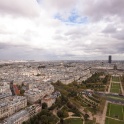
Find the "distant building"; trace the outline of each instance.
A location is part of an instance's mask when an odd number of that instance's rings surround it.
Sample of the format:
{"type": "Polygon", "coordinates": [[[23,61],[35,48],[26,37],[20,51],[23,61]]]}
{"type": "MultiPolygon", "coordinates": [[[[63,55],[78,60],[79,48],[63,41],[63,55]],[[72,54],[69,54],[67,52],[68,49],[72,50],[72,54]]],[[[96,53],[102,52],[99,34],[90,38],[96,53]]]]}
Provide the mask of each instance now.
{"type": "Polygon", "coordinates": [[[13,86],[13,81],[11,81],[10,84],[10,89],[12,93],[13,97],[15,94],[13,86]]]}
{"type": "Polygon", "coordinates": [[[113,68],[115,70],[117,70],[117,65],[115,64],[113,68]]]}
{"type": "Polygon", "coordinates": [[[110,54],[108,58],[108,63],[112,63],[112,56],[110,54]]]}

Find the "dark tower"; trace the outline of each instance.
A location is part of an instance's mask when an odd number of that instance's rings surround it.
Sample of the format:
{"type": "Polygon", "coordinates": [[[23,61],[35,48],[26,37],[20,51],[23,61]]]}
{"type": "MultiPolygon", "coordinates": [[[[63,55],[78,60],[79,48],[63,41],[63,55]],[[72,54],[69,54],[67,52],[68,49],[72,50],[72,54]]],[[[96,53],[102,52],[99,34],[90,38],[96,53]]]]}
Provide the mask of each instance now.
{"type": "Polygon", "coordinates": [[[13,81],[11,81],[10,84],[10,89],[13,96],[15,95],[14,89],[13,86],[13,81]]]}
{"type": "Polygon", "coordinates": [[[112,56],[110,54],[108,58],[108,63],[112,63],[112,56]]]}

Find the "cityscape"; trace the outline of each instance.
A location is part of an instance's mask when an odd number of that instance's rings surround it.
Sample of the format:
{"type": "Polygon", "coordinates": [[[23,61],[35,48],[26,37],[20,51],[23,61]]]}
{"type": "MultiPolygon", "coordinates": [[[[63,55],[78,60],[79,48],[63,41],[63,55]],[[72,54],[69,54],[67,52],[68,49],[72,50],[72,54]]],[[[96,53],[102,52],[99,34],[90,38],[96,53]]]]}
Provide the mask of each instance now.
{"type": "Polygon", "coordinates": [[[61,123],[66,124],[76,123],[95,124],[93,123],[102,124],[107,124],[113,122],[117,124],[123,124],[124,94],[124,61],[113,61],[112,56],[108,56],[108,61],[68,61],[34,62],[21,62],[10,61],[5,62],[1,61],[0,68],[0,121],[1,124],[32,124],[39,123],[44,124],[48,123],[57,124],[61,123]],[[45,116],[41,115],[46,111],[45,116]],[[41,116],[40,120],[37,116],[41,116]],[[54,118],[51,122],[50,118],[54,118]],[[52,115],[47,116],[48,113],[52,115]]]}
{"type": "Polygon", "coordinates": [[[0,124],[124,124],[124,20],[124,0],[53,0],[1,0],[0,3],[0,124]]]}

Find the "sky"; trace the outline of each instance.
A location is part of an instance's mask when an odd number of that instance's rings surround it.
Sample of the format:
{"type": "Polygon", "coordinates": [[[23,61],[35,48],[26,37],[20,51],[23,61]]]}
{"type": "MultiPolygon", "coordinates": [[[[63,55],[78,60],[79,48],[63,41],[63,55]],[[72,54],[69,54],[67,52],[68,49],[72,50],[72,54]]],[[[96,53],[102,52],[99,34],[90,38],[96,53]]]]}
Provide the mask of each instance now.
{"type": "Polygon", "coordinates": [[[124,0],[0,0],[0,60],[36,60],[40,61],[49,60],[108,60],[108,55],[112,55],[113,59],[118,60],[124,60],[124,0]]]}

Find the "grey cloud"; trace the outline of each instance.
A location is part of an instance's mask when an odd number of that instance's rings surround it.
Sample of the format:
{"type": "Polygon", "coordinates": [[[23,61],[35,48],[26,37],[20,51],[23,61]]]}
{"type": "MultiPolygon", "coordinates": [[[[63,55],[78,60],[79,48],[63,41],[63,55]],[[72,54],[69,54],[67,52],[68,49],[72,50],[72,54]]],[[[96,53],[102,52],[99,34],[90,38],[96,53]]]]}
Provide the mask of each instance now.
{"type": "Polygon", "coordinates": [[[122,29],[118,31],[116,27],[114,25],[110,25],[106,27],[102,32],[103,33],[105,33],[106,38],[108,34],[109,35],[113,38],[120,40],[124,40],[124,30],[122,26],[122,29]]]}
{"type": "Polygon", "coordinates": [[[47,11],[53,11],[55,15],[55,13],[59,13],[65,17],[66,13],[68,16],[70,16],[70,14],[67,14],[68,13],[72,12],[72,10],[76,10],[77,14],[78,14],[83,17],[85,17],[83,16],[89,17],[90,20],[95,21],[105,20],[108,21],[113,21],[113,18],[110,17],[124,18],[124,0],[49,0],[43,0],[42,4],[49,10],[47,11]]]}
{"type": "Polygon", "coordinates": [[[51,9],[55,9],[60,11],[64,10],[68,10],[73,8],[74,6],[75,4],[76,6],[77,1],[73,0],[61,0],[63,1],[57,0],[43,0],[42,3],[43,4],[51,9]]]}
{"type": "Polygon", "coordinates": [[[113,42],[108,39],[105,41],[104,40],[106,39],[101,40],[103,39],[99,39],[99,41],[94,42],[90,44],[84,44],[85,41],[80,42],[78,41],[70,43],[72,44],[67,44],[70,46],[68,47],[73,49],[71,50],[77,51],[81,51],[79,52],[83,51],[83,52],[88,54],[89,55],[93,54],[94,53],[103,55],[101,54],[124,54],[124,42],[122,41],[113,40],[113,42]]]}
{"type": "MultiPolygon", "coordinates": [[[[124,40],[124,30],[120,31],[118,31],[114,34],[111,36],[119,40],[123,40],[124,40]]],[[[123,44],[124,46],[124,43],[123,44]]],[[[124,41],[123,41],[123,42],[124,42],[124,41]]]]}
{"type": "Polygon", "coordinates": [[[5,42],[7,43],[0,42],[0,49],[7,49],[17,47],[28,47],[28,45],[22,44],[16,44],[9,42],[5,42]]]}
{"type": "Polygon", "coordinates": [[[104,19],[108,19],[112,16],[116,16],[120,18],[123,18],[124,16],[124,0],[90,0],[84,1],[86,0],[80,0],[80,4],[78,4],[78,6],[80,10],[80,12],[84,14],[84,15],[89,17],[91,19],[97,21],[104,19]]]}
{"type": "Polygon", "coordinates": [[[0,3],[0,14],[2,15],[6,14],[13,15],[19,15],[23,16],[32,17],[39,15],[39,8],[37,3],[36,0],[25,0],[27,1],[23,0],[1,0],[0,3]]]}
{"type": "Polygon", "coordinates": [[[87,48],[85,48],[86,51],[95,52],[103,54],[120,54],[124,53],[124,49],[123,42],[120,46],[120,43],[112,44],[111,42],[110,44],[102,45],[96,45],[94,46],[92,45],[87,48]]]}
{"type": "Polygon", "coordinates": [[[112,25],[109,25],[101,32],[106,33],[116,33],[117,30],[115,26],[114,28],[114,25],[110,24],[112,25]]]}
{"type": "Polygon", "coordinates": [[[66,37],[61,35],[57,35],[53,37],[53,39],[61,41],[60,40],[66,41],[65,40],[67,41],[69,39],[66,37]]]}
{"type": "Polygon", "coordinates": [[[4,49],[8,47],[9,47],[9,45],[5,43],[0,43],[0,49],[4,49]]]}
{"type": "Polygon", "coordinates": [[[0,54],[1,52],[0,56],[0,60],[1,59],[9,60],[7,59],[16,60],[29,60],[31,59],[40,60],[44,58],[46,58],[44,57],[48,55],[46,54],[44,49],[31,48],[30,46],[23,44],[16,44],[12,43],[14,44],[7,42],[9,43],[0,43],[0,54]]]}
{"type": "MultiPolygon", "coordinates": [[[[114,38],[118,40],[124,40],[124,24],[123,23],[119,23],[119,22],[118,23],[110,24],[105,27],[105,29],[102,32],[104,34],[104,37],[106,37],[107,38],[107,36],[111,37],[111,38],[114,38]],[[121,24],[119,25],[119,24],[121,24]],[[119,24],[118,23],[119,23],[119,24]],[[120,26],[121,25],[121,26],[120,26]]],[[[124,45],[124,42],[123,45],[124,45]]]]}
{"type": "Polygon", "coordinates": [[[69,36],[73,35],[77,36],[82,35],[80,36],[84,35],[88,35],[89,32],[88,32],[85,27],[85,31],[83,28],[76,27],[78,28],[75,28],[65,33],[65,35],[69,36]]]}

